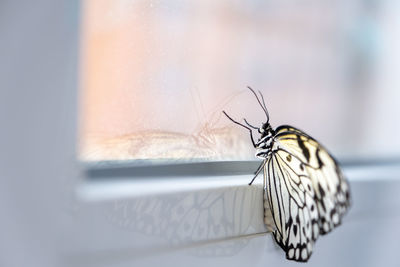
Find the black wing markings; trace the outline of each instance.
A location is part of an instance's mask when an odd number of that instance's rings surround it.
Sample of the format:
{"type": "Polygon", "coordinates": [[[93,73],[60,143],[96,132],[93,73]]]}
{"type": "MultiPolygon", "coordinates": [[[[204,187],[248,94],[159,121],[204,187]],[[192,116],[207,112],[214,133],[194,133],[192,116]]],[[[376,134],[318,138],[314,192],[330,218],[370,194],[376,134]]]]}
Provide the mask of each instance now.
{"type": "Polygon", "coordinates": [[[339,224],[349,205],[349,187],[341,172],[337,162],[319,142],[296,128],[289,126],[279,126],[274,137],[275,141],[283,141],[284,147],[278,145],[271,153],[264,168],[264,174],[268,176],[265,180],[269,189],[268,200],[276,227],[274,237],[276,241],[286,253],[286,258],[298,261],[307,261],[312,252],[312,247],[319,235],[328,233],[339,224]],[[309,147],[305,147],[305,141],[309,147]],[[297,165],[292,160],[296,161],[297,165]]]}
{"type": "MultiPolygon", "coordinates": [[[[316,200],[322,216],[320,216],[320,226],[321,234],[325,234],[329,232],[338,225],[340,224],[341,220],[350,204],[350,194],[348,184],[343,176],[336,160],[319,142],[296,128],[289,126],[281,126],[277,131],[278,141],[290,140],[294,141],[298,139],[300,134],[303,138],[310,139],[303,141],[308,141],[308,145],[313,147],[316,163],[314,167],[310,162],[306,162],[298,156],[286,150],[290,154],[300,160],[304,165],[313,181],[314,187],[317,191],[316,200]],[[324,153],[325,159],[328,161],[324,163],[321,157],[321,152],[324,153]]],[[[288,143],[288,149],[300,152],[292,143],[288,143]]],[[[304,153],[300,154],[305,157],[304,153]]]]}
{"type": "Polygon", "coordinates": [[[318,218],[318,214],[313,213],[309,209],[315,205],[315,201],[307,190],[301,179],[309,179],[308,175],[300,175],[292,168],[287,168],[287,163],[283,157],[275,151],[268,160],[267,168],[268,178],[269,197],[268,201],[272,208],[273,218],[277,228],[274,233],[274,237],[277,242],[286,253],[287,258],[299,261],[307,261],[312,252],[312,247],[318,236],[312,228],[312,225],[317,224],[316,218],[318,218]],[[295,197],[293,190],[298,194],[303,194],[303,197],[295,197]],[[298,183],[293,179],[292,175],[296,175],[298,179],[298,183]],[[299,191],[298,186],[303,184],[303,189],[299,191]],[[286,221],[283,214],[288,214],[286,221]],[[287,191],[287,197],[282,196],[287,191]],[[281,160],[285,165],[280,165],[281,160]],[[297,189],[295,190],[294,184],[297,185],[297,189]],[[310,200],[312,203],[306,206],[310,200]],[[298,203],[299,199],[302,203],[298,203]],[[285,187],[283,191],[282,187],[285,187]]]}

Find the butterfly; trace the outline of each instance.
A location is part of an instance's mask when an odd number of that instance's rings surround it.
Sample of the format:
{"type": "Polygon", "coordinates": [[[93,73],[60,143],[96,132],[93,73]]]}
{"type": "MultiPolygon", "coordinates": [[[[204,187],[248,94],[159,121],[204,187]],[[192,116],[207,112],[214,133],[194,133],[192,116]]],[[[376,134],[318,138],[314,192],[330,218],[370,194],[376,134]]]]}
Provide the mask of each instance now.
{"type": "Polygon", "coordinates": [[[283,125],[273,129],[269,122],[269,115],[263,96],[259,90],[260,98],[252,88],[247,88],[253,93],[266,116],[266,121],[259,128],[252,125],[244,118],[244,124],[233,119],[224,110],[223,112],[232,122],[243,127],[249,131],[252,143],[256,151],[255,156],[263,160],[249,186],[262,170],[264,177],[264,211],[270,210],[273,220],[273,236],[278,245],[285,251],[287,259],[302,262],[307,262],[312,253],[314,244],[319,236],[328,233],[340,224],[344,215],[350,206],[350,192],[349,183],[345,178],[336,160],[320,143],[310,136],[297,128],[287,125],[283,125]],[[253,135],[253,130],[257,131],[260,136],[256,143],[253,135]]]}

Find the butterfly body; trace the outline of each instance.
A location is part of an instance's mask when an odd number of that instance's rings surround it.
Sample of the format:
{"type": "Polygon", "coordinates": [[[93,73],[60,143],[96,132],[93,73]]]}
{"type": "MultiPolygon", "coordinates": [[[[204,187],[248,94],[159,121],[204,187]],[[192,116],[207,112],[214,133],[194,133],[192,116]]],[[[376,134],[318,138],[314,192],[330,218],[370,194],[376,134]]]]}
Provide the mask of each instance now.
{"type": "Polygon", "coordinates": [[[234,122],[244,127],[250,131],[251,139],[256,150],[255,156],[264,160],[256,172],[251,184],[260,172],[264,172],[264,210],[271,213],[274,224],[272,228],[274,238],[280,247],[285,251],[287,259],[304,262],[310,258],[314,244],[319,236],[328,233],[341,223],[342,218],[350,205],[350,189],[348,183],[344,177],[337,162],[329,152],[316,140],[297,128],[287,125],[283,125],[273,129],[269,123],[269,116],[265,106],[264,99],[260,93],[263,105],[254,91],[250,88],[267,116],[267,122],[256,128],[244,120],[247,126],[235,121],[224,112],[226,116],[234,122]],[[256,143],[254,141],[252,129],[257,130],[260,135],[256,143]]]}
{"type": "Polygon", "coordinates": [[[261,135],[255,146],[256,150],[256,157],[260,158],[261,159],[265,159],[272,151],[272,150],[274,143],[274,138],[275,132],[272,128],[270,124],[269,123],[267,124],[263,124],[258,130],[258,131],[261,135]]]}

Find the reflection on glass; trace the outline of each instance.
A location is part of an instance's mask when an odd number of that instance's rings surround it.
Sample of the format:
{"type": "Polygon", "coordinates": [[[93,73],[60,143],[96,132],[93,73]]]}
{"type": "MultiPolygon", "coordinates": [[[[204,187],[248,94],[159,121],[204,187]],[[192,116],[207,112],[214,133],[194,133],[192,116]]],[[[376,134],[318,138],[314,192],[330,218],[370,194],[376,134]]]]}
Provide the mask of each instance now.
{"type": "MultiPolygon", "coordinates": [[[[262,215],[263,191],[261,185],[249,187],[245,184],[236,188],[211,190],[164,196],[155,196],[134,200],[117,200],[108,207],[106,215],[110,222],[123,230],[136,232],[160,238],[167,241],[170,246],[176,247],[213,240],[225,240],[231,237],[245,236],[256,233],[266,233],[266,229],[261,218],[255,215],[262,215]]],[[[200,256],[226,256],[236,254],[247,245],[249,239],[242,238],[237,242],[218,242],[210,248],[197,247],[196,254],[200,256]]]]}
{"type": "Polygon", "coordinates": [[[239,120],[244,117],[257,126],[264,120],[262,112],[245,88],[249,85],[263,92],[270,112],[272,125],[289,124],[299,127],[326,145],[335,155],[351,157],[380,156],[398,154],[400,146],[399,139],[387,141],[387,137],[400,130],[396,100],[400,98],[400,90],[395,89],[400,80],[394,71],[399,54],[396,48],[400,34],[390,30],[400,9],[393,4],[374,4],[367,1],[345,2],[308,1],[304,4],[276,1],[185,1],[173,0],[145,1],[123,0],[103,1],[86,0],[83,13],[81,82],[82,94],[81,157],[86,160],[141,159],[253,159],[253,152],[247,132],[232,125],[221,113],[223,109],[239,120]]]}

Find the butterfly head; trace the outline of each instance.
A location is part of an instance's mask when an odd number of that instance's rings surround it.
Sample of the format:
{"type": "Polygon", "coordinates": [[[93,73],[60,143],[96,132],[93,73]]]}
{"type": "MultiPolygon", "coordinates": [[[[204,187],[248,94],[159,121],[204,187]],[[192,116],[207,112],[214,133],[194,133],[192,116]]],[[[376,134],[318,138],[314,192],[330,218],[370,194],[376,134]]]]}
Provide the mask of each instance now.
{"type": "Polygon", "coordinates": [[[268,123],[270,122],[265,122],[267,123],[263,123],[261,127],[258,128],[258,133],[261,134],[261,139],[264,136],[268,135],[269,132],[273,131],[273,130],[270,124],[268,123]]]}

